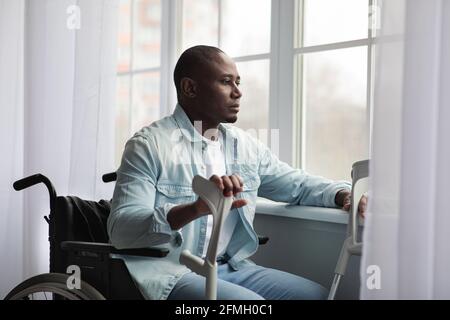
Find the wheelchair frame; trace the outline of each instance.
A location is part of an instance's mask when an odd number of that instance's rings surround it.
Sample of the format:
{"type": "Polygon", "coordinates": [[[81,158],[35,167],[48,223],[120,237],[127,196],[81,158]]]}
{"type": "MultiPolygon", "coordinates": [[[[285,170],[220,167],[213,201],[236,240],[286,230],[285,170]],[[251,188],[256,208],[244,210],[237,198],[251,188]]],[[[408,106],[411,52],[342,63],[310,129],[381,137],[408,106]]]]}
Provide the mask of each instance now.
{"type": "MultiPolygon", "coordinates": [[[[60,218],[64,222],[64,215],[68,212],[60,212],[69,209],[63,207],[75,199],[95,204],[99,202],[83,200],[73,196],[58,196],[52,183],[47,177],[41,174],[35,174],[14,182],[13,187],[17,192],[42,182],[47,188],[49,193],[50,207],[49,215],[43,217],[49,225],[50,259],[50,273],[38,275],[28,279],[16,286],[4,299],[12,299],[23,298],[26,292],[30,291],[32,287],[41,286],[45,283],[55,299],[59,299],[55,293],[69,299],[131,299],[140,300],[145,299],[138,287],[134,282],[123,260],[119,258],[111,257],[111,254],[129,255],[145,257],[164,257],[169,253],[169,249],[156,248],[118,249],[106,242],[84,241],[77,239],[71,239],[72,232],[61,231],[60,218]],[[81,272],[81,289],[75,289],[63,288],[70,275],[67,274],[67,266],[75,265],[79,267],[81,272]]],[[[115,171],[101,176],[104,183],[116,181],[117,176],[115,171]]],[[[260,245],[267,243],[270,238],[263,236],[258,236],[260,245]]],[[[105,213],[109,214],[110,208],[105,207],[105,213]]],[[[89,229],[89,222],[86,223],[89,229]]]]}
{"type": "MultiPolygon", "coordinates": [[[[170,250],[155,248],[125,249],[120,250],[105,242],[76,241],[78,239],[72,239],[68,236],[60,233],[58,223],[65,218],[61,215],[69,213],[61,212],[61,205],[75,197],[64,197],[58,196],[52,183],[47,177],[41,174],[36,174],[17,181],[13,185],[14,189],[18,191],[40,183],[44,184],[48,188],[50,203],[50,214],[43,217],[49,225],[50,259],[50,273],[47,277],[47,282],[51,282],[52,274],[55,279],[59,277],[59,282],[63,281],[62,275],[67,276],[67,267],[71,265],[79,266],[81,273],[82,287],[87,283],[100,292],[105,299],[144,299],[138,288],[134,283],[122,259],[111,257],[112,254],[130,255],[152,257],[165,257],[170,250]],[[113,278],[121,280],[113,282],[113,278]]],[[[17,288],[25,289],[21,283],[7,295],[6,299],[11,298],[18,293],[17,288]]],[[[110,177],[115,177],[115,173],[103,176],[104,181],[113,181],[110,177]]],[[[36,285],[36,281],[32,281],[32,285],[36,285]]],[[[74,290],[67,288],[69,292],[74,290]]]]}

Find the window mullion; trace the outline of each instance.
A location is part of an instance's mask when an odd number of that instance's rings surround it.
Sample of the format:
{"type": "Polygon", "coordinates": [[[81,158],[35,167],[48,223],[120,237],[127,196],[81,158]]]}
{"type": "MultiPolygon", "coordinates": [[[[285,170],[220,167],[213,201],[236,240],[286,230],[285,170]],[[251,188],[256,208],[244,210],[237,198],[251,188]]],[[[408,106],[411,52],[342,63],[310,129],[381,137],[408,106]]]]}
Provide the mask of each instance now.
{"type": "Polygon", "coordinates": [[[160,67],[154,67],[150,68],[145,68],[133,70],[128,71],[120,72],[117,73],[117,76],[134,75],[144,73],[158,72],[160,71],[160,67]]]}
{"type": "Polygon", "coordinates": [[[279,35],[280,13],[280,0],[271,0],[271,34],[270,65],[269,102],[269,128],[273,129],[278,127],[278,114],[277,109],[278,103],[279,71],[279,45],[280,39],[279,35]]]}
{"type": "Polygon", "coordinates": [[[371,119],[373,103],[373,73],[374,68],[373,45],[374,35],[373,31],[374,23],[374,19],[378,19],[379,12],[377,10],[374,14],[374,9],[377,8],[377,4],[376,0],[369,0],[369,16],[368,37],[367,68],[367,103],[366,124],[369,129],[367,138],[368,146],[368,155],[370,159],[371,153],[371,138],[372,132],[371,119]]]}
{"type": "Polygon", "coordinates": [[[253,61],[270,59],[271,57],[270,53],[264,53],[260,54],[250,55],[246,56],[232,57],[233,61],[237,63],[238,62],[242,62],[253,61]]]}
{"type": "MultiPolygon", "coordinates": [[[[130,3],[130,62],[129,66],[131,72],[134,71],[133,70],[134,62],[133,63],[134,57],[134,10],[135,0],[131,0],[130,3]]],[[[133,119],[132,118],[133,114],[132,110],[133,98],[133,74],[131,73],[130,74],[128,78],[129,84],[129,92],[128,113],[129,117],[128,118],[128,135],[130,136],[133,134],[132,129],[132,123],[133,119]]]]}
{"type": "Polygon", "coordinates": [[[222,35],[221,37],[222,29],[222,23],[223,5],[222,0],[217,0],[218,2],[218,38],[218,47],[221,48],[222,44],[222,35]]]}
{"type": "Polygon", "coordinates": [[[161,57],[160,80],[160,117],[168,115],[172,112],[177,100],[176,95],[172,81],[172,74],[174,67],[175,69],[176,58],[180,49],[179,41],[181,37],[180,34],[180,28],[182,21],[181,12],[182,14],[182,0],[167,0],[165,1],[161,1],[162,7],[161,30],[161,57]]]}
{"type": "Polygon", "coordinates": [[[322,52],[330,50],[335,50],[340,49],[351,48],[361,46],[367,46],[370,41],[367,37],[362,39],[340,42],[324,44],[314,46],[295,48],[294,50],[295,54],[302,54],[309,53],[322,52]]]}
{"type": "Polygon", "coordinates": [[[305,130],[304,85],[305,81],[304,72],[304,55],[297,52],[295,48],[303,48],[304,30],[303,26],[304,16],[304,0],[297,0],[295,4],[295,13],[294,20],[295,18],[294,42],[295,46],[294,51],[294,79],[293,83],[294,89],[294,99],[293,106],[294,110],[293,143],[293,166],[297,168],[305,168],[305,130]]]}
{"type": "Polygon", "coordinates": [[[293,106],[294,90],[293,83],[294,75],[293,71],[294,67],[294,31],[295,21],[294,16],[295,0],[272,0],[271,47],[271,64],[270,71],[271,75],[270,90],[269,125],[270,129],[279,129],[279,159],[293,165],[294,155],[293,149],[294,143],[294,124],[294,110],[293,106]]]}

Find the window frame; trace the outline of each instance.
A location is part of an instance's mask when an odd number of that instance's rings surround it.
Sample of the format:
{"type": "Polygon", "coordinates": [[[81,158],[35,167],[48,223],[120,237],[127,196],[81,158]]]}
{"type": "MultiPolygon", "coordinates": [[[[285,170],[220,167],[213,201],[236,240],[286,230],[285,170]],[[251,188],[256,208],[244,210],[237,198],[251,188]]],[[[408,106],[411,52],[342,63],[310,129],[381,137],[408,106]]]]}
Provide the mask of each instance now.
{"type": "MultiPolygon", "coordinates": [[[[305,145],[304,136],[305,125],[303,91],[303,70],[298,74],[295,62],[295,57],[300,54],[367,46],[367,72],[366,123],[369,129],[367,138],[370,155],[371,120],[373,93],[373,71],[374,66],[373,49],[375,36],[371,28],[371,20],[369,20],[368,38],[303,47],[295,45],[300,35],[295,33],[302,29],[303,21],[302,11],[297,6],[303,7],[304,0],[271,0],[271,21],[270,52],[268,53],[231,57],[237,62],[257,61],[263,59],[268,59],[270,64],[269,93],[269,130],[278,130],[279,138],[279,144],[276,149],[281,160],[295,167],[302,168],[305,163],[305,145]],[[299,88],[298,92],[293,88],[299,88]]],[[[133,58],[134,4],[136,0],[130,0],[130,37],[131,42],[130,53],[130,71],[117,72],[117,76],[130,76],[130,93],[128,109],[130,113],[129,126],[131,131],[132,118],[131,114],[133,91],[132,79],[135,74],[150,72],[160,72],[160,118],[172,113],[177,100],[172,77],[173,70],[182,47],[182,22],[183,0],[161,0],[161,38],[160,67],[133,70],[133,58]]],[[[218,30],[221,30],[221,14],[222,0],[217,0],[219,8],[218,16],[218,30]]],[[[376,0],[369,0],[369,9],[376,5],[376,0]]],[[[218,37],[218,46],[222,45],[220,31],[218,37]]],[[[376,19],[373,13],[367,19],[376,19]]]]}
{"type": "MultiPolygon", "coordinates": [[[[303,30],[303,14],[304,0],[272,0],[272,47],[270,98],[270,129],[283,128],[279,133],[280,139],[280,148],[279,158],[296,168],[304,168],[305,160],[305,118],[304,114],[305,108],[303,97],[303,83],[304,73],[302,69],[298,75],[297,70],[302,66],[295,66],[295,56],[307,53],[315,53],[338,49],[353,48],[363,46],[367,47],[367,70],[366,93],[366,124],[369,130],[366,139],[370,158],[371,117],[373,101],[373,79],[374,61],[373,54],[375,35],[371,27],[373,19],[377,19],[373,13],[368,16],[369,21],[367,38],[309,46],[300,46],[295,44],[302,36],[294,33],[303,30]],[[297,93],[294,88],[299,88],[297,93]]],[[[368,9],[376,6],[376,0],[369,0],[368,9]]]]}

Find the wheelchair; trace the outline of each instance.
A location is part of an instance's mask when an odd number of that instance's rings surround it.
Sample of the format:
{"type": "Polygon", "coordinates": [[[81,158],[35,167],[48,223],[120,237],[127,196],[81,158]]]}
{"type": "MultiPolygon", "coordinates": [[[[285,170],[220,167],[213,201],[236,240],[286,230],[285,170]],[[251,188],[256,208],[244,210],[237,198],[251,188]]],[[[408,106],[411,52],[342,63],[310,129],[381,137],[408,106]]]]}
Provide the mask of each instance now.
{"type": "MultiPolygon", "coordinates": [[[[117,249],[110,244],[106,226],[111,207],[108,200],[93,201],[81,199],[75,196],[58,196],[54,187],[50,180],[42,174],[36,174],[14,182],[13,187],[17,191],[42,183],[47,187],[50,199],[50,214],[44,217],[49,226],[50,260],[50,273],[41,274],[30,278],[16,286],[4,299],[9,300],[51,299],[58,300],[141,300],[145,299],[137,286],[134,282],[123,260],[114,255],[129,255],[147,257],[164,257],[169,253],[169,249],[156,248],[117,249]],[[74,278],[68,271],[73,266],[79,267],[79,285],[69,285],[74,278]]],[[[102,179],[105,183],[115,181],[117,177],[116,172],[103,175],[102,179]]],[[[263,236],[259,236],[259,244],[265,244],[269,239],[263,236]]]]}

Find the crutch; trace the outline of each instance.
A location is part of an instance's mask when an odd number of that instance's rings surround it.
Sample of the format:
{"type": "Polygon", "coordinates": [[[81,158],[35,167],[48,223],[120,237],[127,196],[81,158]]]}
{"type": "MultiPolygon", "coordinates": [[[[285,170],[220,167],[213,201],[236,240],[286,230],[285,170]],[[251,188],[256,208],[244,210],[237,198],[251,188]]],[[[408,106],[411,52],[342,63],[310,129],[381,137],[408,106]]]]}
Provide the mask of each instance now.
{"type": "Polygon", "coordinates": [[[362,194],[361,192],[356,192],[355,185],[361,179],[368,177],[369,169],[369,160],[357,161],[353,164],[351,173],[352,181],[351,204],[349,218],[347,229],[346,238],[342,246],[339,258],[335,269],[333,282],[329,293],[328,300],[333,300],[339,285],[340,280],[345,274],[347,266],[350,256],[355,255],[361,255],[362,249],[362,242],[358,242],[357,238],[358,234],[358,204],[362,194]]]}
{"type": "Polygon", "coordinates": [[[216,186],[214,182],[208,180],[200,176],[195,176],[192,183],[193,190],[208,206],[213,217],[213,223],[212,232],[205,259],[199,257],[194,255],[188,250],[182,250],[179,260],[181,264],[185,265],[194,272],[206,278],[206,286],[205,290],[207,299],[212,300],[217,300],[217,262],[216,262],[219,237],[223,223],[228,215],[232,205],[233,197],[225,197],[220,189],[216,186]]]}

